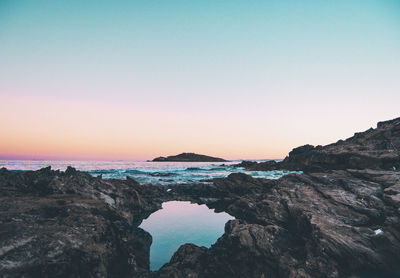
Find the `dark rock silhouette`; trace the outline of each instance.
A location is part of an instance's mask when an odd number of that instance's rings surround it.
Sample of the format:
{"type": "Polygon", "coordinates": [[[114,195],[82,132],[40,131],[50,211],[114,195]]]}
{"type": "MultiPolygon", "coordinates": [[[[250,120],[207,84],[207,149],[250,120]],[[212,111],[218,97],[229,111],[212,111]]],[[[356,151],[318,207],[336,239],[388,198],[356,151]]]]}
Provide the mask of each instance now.
{"type": "Polygon", "coordinates": [[[213,157],[199,154],[191,153],[181,153],[181,154],[173,156],[163,157],[158,157],[152,160],[154,162],[225,162],[228,161],[221,158],[213,157]]]}
{"type": "Polygon", "coordinates": [[[400,117],[396,119],[378,123],[376,129],[370,129],[361,133],[357,133],[352,137],[345,140],[340,140],[336,143],[325,146],[318,146],[306,145],[293,149],[285,159],[281,162],[270,161],[259,163],[245,161],[235,166],[247,168],[249,170],[275,170],[279,169],[292,170],[300,170],[310,172],[317,172],[329,170],[352,169],[380,169],[385,170],[400,169],[400,117]]]}

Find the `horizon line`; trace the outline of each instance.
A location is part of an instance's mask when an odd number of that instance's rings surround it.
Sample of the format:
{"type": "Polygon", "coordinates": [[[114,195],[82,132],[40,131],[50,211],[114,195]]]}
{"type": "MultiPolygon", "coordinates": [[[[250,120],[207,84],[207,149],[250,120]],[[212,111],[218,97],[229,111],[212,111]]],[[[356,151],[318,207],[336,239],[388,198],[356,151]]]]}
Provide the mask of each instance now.
{"type": "MultiPolygon", "coordinates": [[[[112,159],[108,158],[82,158],[60,157],[54,158],[56,157],[20,157],[0,156],[0,160],[13,160],[20,161],[25,160],[25,161],[29,160],[44,161],[48,160],[49,161],[111,161],[115,162],[119,161],[123,161],[130,162],[128,161],[143,162],[152,162],[151,159],[120,159],[116,158],[112,159]]],[[[242,158],[228,159],[222,158],[225,159],[227,163],[228,162],[236,161],[257,160],[276,160],[285,159],[283,158],[242,158]]],[[[181,161],[176,161],[179,162],[181,161]]]]}

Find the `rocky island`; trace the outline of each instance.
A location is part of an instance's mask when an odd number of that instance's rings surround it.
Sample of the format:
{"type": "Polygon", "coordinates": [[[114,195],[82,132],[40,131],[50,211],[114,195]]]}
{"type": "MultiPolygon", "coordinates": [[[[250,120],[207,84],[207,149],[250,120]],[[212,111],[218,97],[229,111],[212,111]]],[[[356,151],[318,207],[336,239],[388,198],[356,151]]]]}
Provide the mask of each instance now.
{"type": "Polygon", "coordinates": [[[173,156],[162,157],[158,157],[152,160],[154,162],[227,162],[227,160],[221,158],[204,155],[192,153],[183,153],[173,156]]]}
{"type": "Polygon", "coordinates": [[[10,171],[4,168],[0,169],[0,277],[265,277],[331,277],[400,277],[400,117],[393,120],[379,123],[377,127],[331,145],[315,147],[308,145],[294,149],[282,162],[268,162],[264,163],[244,162],[239,165],[250,170],[293,169],[303,171],[303,174],[289,174],[277,180],[256,179],[244,174],[232,174],[226,178],[215,178],[211,184],[165,186],[143,185],[129,178],[125,180],[105,179],[69,168],[64,173],[46,168],[36,171],[10,171]],[[219,211],[226,211],[237,219],[226,222],[225,232],[210,249],[191,244],[184,244],[160,270],[153,272],[149,271],[149,250],[152,240],[151,235],[137,227],[142,220],[168,200],[184,200],[206,205],[219,211]]]}

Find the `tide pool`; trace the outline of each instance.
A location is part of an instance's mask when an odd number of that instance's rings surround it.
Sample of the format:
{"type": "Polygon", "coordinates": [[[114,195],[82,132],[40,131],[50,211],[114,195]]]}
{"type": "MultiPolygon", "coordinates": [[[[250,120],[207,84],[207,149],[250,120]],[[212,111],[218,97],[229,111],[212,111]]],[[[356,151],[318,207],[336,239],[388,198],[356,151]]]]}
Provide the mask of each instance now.
{"type": "Polygon", "coordinates": [[[191,204],[190,202],[178,201],[163,202],[162,209],[155,212],[145,219],[139,227],[150,233],[154,239],[150,249],[150,270],[157,270],[163,265],[169,261],[176,250],[182,245],[186,243],[192,243],[201,246],[210,247],[224,232],[225,223],[230,220],[235,218],[225,212],[217,213],[205,205],[191,204]]]}

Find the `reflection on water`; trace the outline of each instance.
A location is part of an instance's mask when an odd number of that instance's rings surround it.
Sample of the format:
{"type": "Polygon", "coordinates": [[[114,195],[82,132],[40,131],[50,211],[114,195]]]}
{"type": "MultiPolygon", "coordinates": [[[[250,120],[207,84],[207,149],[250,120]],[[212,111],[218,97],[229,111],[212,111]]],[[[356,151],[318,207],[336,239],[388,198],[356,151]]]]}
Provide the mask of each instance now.
{"type": "Polygon", "coordinates": [[[191,243],[201,246],[209,247],[224,233],[224,226],[227,221],[235,218],[226,213],[216,213],[211,209],[204,205],[191,204],[190,202],[177,201],[163,202],[162,209],[151,214],[149,218],[143,221],[140,227],[150,233],[154,239],[150,249],[150,270],[156,270],[169,261],[173,254],[182,244],[191,243]]]}

